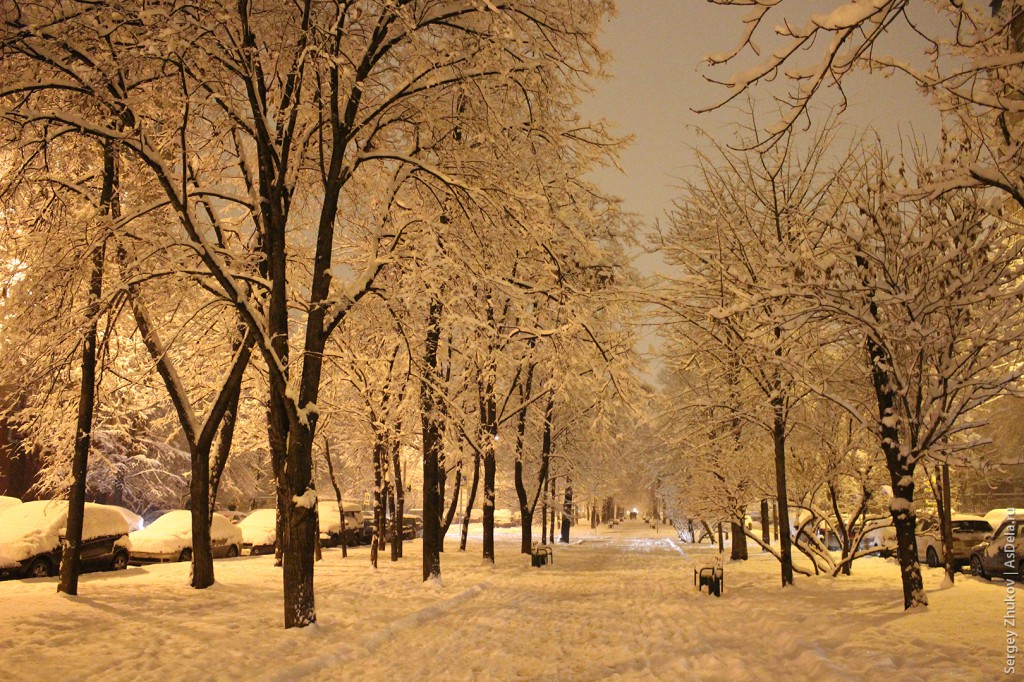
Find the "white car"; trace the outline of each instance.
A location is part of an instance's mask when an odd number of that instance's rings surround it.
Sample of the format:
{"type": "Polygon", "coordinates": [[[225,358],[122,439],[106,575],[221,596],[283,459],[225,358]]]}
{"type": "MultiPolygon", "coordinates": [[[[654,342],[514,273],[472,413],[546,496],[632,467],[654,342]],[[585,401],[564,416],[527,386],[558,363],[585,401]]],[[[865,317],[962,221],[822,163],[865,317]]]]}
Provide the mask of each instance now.
{"type": "MultiPolygon", "coordinates": [[[[318,514],[321,543],[325,548],[340,545],[342,541],[342,522],[337,501],[320,499],[318,503],[318,514]]],[[[359,538],[364,529],[364,519],[358,503],[353,502],[351,507],[346,500],[344,510],[344,536],[346,543],[350,546],[358,544],[359,538]]]]}
{"type": "Polygon", "coordinates": [[[258,509],[253,511],[236,525],[242,531],[243,541],[243,548],[248,549],[251,555],[274,553],[276,541],[276,521],[277,513],[276,509],[258,509]]]}
{"type": "Polygon", "coordinates": [[[2,511],[16,505],[22,504],[22,501],[18,498],[4,495],[0,495],[0,511],[2,511]]]}
{"type": "Polygon", "coordinates": [[[114,509],[118,510],[129,524],[129,532],[133,532],[137,530],[141,530],[144,526],[143,517],[123,507],[115,505],[109,505],[114,509]]]}
{"type": "MultiPolygon", "coordinates": [[[[164,514],[143,529],[130,534],[131,547],[130,562],[134,565],[175,561],[190,561],[192,557],[192,513],[188,510],[174,510],[164,514]]],[[[235,524],[219,513],[213,513],[211,528],[211,546],[213,558],[240,556],[243,541],[242,532],[235,524]]]]}
{"type": "MultiPolygon", "coordinates": [[[[991,536],[993,529],[991,524],[981,516],[954,513],[951,517],[953,541],[953,555],[955,564],[967,564],[973,547],[991,536]]],[[[929,567],[941,566],[943,557],[940,520],[931,516],[923,516],[918,518],[915,531],[918,551],[918,560],[926,562],[929,567]]]]}
{"type": "MultiPolygon", "coordinates": [[[[67,501],[48,501],[44,500],[18,504],[0,512],[0,578],[27,577],[43,577],[55,575],[60,567],[63,541],[67,525],[68,505],[67,501]]],[[[90,503],[85,504],[80,558],[83,572],[90,570],[119,570],[127,567],[129,557],[128,522],[116,507],[90,503]]]]}

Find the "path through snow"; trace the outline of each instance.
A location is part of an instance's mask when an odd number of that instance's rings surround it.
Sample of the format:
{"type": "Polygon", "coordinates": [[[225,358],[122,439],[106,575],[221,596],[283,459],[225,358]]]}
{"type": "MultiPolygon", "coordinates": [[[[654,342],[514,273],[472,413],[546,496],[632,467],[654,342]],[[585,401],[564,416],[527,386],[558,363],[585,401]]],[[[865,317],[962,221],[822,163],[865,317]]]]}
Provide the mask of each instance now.
{"type": "Polygon", "coordinates": [[[645,679],[683,680],[870,679],[924,680],[991,679],[1001,676],[1005,655],[1003,587],[964,575],[953,589],[938,591],[942,571],[925,569],[932,607],[903,614],[897,565],[881,559],[858,560],[852,577],[799,579],[796,589],[780,590],[777,562],[758,552],[746,563],[725,562],[725,593],[720,600],[694,590],[692,565],[707,561],[713,550],[681,543],[666,529],[656,532],[636,521],[613,529],[574,529],[574,544],[556,546],[553,565],[537,570],[518,551],[518,532],[502,531],[497,541],[498,559],[494,567],[481,562],[479,532],[471,533],[470,552],[459,553],[454,535],[448,538],[441,585],[420,583],[420,542],[406,544],[406,559],[371,571],[366,548],[353,549],[345,560],[338,550],[326,550],[316,576],[319,625],[301,632],[280,629],[280,575],[269,556],[216,561],[217,585],[203,592],[187,588],[187,565],[161,565],[83,577],[79,599],[56,595],[56,579],[0,582],[0,679],[41,679],[230,679],[459,680],[549,679],[554,680],[645,679]]]}

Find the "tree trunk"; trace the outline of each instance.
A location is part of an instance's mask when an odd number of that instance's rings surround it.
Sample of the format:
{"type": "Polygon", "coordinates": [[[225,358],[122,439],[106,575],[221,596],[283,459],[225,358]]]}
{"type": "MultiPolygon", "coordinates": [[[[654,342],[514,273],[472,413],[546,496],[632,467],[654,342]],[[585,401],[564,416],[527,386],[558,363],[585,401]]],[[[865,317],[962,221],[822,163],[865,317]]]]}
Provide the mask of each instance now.
{"type": "Polygon", "coordinates": [[[379,552],[383,547],[383,539],[385,532],[385,511],[383,494],[384,488],[383,470],[384,444],[383,435],[378,432],[374,434],[374,443],[372,453],[374,476],[373,511],[374,521],[374,531],[371,541],[370,559],[372,567],[377,568],[377,564],[379,552]]]}
{"type": "MultiPolygon", "coordinates": [[[[764,546],[770,546],[770,519],[769,504],[767,499],[762,499],[760,504],[761,524],[761,533],[764,546]]],[[[763,548],[762,551],[766,551],[768,550],[763,548]]]]}
{"type": "MultiPolygon", "coordinates": [[[[401,432],[401,422],[399,422],[394,440],[391,446],[393,489],[395,515],[398,531],[393,537],[392,545],[391,560],[396,561],[403,556],[403,545],[402,528],[404,512],[404,492],[402,479],[400,455],[400,441],[398,436],[401,432]]],[[[440,552],[440,543],[441,537],[439,532],[438,539],[438,549],[440,552]]]]}
{"type": "Polygon", "coordinates": [[[956,568],[953,550],[953,538],[951,514],[951,489],[948,463],[942,463],[940,467],[941,484],[943,505],[939,509],[941,514],[943,546],[943,562],[947,580],[953,585],[956,568]]]}
{"type": "MultiPolygon", "coordinates": [[[[96,352],[99,305],[102,295],[103,273],[106,240],[104,236],[93,248],[89,278],[88,326],[83,337],[82,352],[80,392],[74,453],[72,465],[72,480],[68,495],[68,506],[65,536],[62,551],[58,591],[77,596],[80,567],[80,552],[83,532],[86,483],[96,390],[96,352]]],[[[117,196],[117,174],[116,161],[111,143],[106,143],[103,150],[103,185],[101,191],[101,216],[110,215],[117,196]]],[[[106,230],[105,224],[101,229],[106,230]]]]}
{"type": "MultiPolygon", "coordinates": [[[[211,472],[210,491],[210,503],[211,515],[216,506],[216,501],[221,481],[231,449],[238,413],[242,381],[240,376],[239,380],[228,387],[229,395],[226,408],[223,414],[219,440],[213,468],[211,472]]],[[[248,334],[244,327],[239,330],[242,336],[240,340],[232,344],[233,353],[244,352],[246,365],[255,341],[254,335],[248,334]]]]}
{"type": "Polygon", "coordinates": [[[786,463],[785,442],[786,416],[784,398],[781,394],[777,394],[771,401],[773,409],[773,436],[775,460],[776,490],[778,509],[777,515],[779,526],[781,580],[783,588],[793,584],[792,542],[789,522],[788,499],[786,476],[786,463]]]}
{"type": "MultiPolygon", "coordinates": [[[[339,509],[340,519],[344,535],[345,525],[342,491],[336,477],[330,452],[329,440],[325,438],[323,452],[327,465],[330,481],[335,491],[339,509]]],[[[347,542],[342,542],[342,552],[343,558],[347,558],[347,542]]]]}
{"type": "Polygon", "coordinates": [[[564,544],[568,544],[570,539],[570,528],[572,511],[573,497],[572,487],[567,483],[564,493],[561,527],[561,534],[560,541],[564,544]]]}
{"type": "Polygon", "coordinates": [[[478,488],[480,468],[480,457],[479,453],[474,453],[474,464],[472,481],[467,499],[462,523],[460,545],[460,551],[466,551],[468,536],[468,527],[470,522],[470,518],[478,488]]]}
{"type": "Polygon", "coordinates": [[[440,555],[440,522],[443,500],[439,498],[439,461],[442,445],[442,431],[437,415],[440,401],[432,380],[437,375],[438,359],[438,348],[441,330],[440,320],[444,306],[438,296],[432,296],[429,307],[426,339],[424,349],[424,364],[430,381],[421,381],[421,412],[423,471],[423,508],[424,522],[422,548],[423,552],[422,565],[423,581],[439,579],[441,574],[440,555]]]}
{"type": "Polygon", "coordinates": [[[443,553],[444,547],[444,540],[449,529],[453,521],[458,505],[462,481],[462,461],[461,454],[457,465],[455,482],[453,488],[451,501],[445,514],[440,531],[438,546],[439,551],[443,553]]]}
{"type": "Polygon", "coordinates": [[[748,551],[744,529],[742,524],[735,521],[731,521],[732,540],[731,551],[731,560],[742,560],[744,561],[748,559],[748,551]]]}

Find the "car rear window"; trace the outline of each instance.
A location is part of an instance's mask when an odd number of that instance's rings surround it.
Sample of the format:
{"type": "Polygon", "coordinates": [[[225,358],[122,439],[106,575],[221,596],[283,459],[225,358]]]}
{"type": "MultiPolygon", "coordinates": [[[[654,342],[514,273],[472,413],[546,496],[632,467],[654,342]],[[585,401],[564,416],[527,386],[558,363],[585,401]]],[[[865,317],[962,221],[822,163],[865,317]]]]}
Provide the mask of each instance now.
{"type": "Polygon", "coordinates": [[[952,521],[952,527],[954,532],[979,532],[990,533],[992,530],[988,522],[979,520],[965,520],[963,521],[952,521]]]}

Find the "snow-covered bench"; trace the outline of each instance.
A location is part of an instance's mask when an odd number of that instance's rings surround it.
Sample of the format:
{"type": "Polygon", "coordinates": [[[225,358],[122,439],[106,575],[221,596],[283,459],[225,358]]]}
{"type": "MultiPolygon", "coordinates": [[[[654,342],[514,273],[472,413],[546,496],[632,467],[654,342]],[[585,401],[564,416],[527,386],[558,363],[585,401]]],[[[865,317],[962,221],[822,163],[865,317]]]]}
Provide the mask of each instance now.
{"type": "Polygon", "coordinates": [[[531,550],[531,565],[534,567],[541,567],[549,563],[553,563],[553,555],[552,548],[547,545],[541,545],[534,543],[531,550]]]}
{"type": "Polygon", "coordinates": [[[706,584],[709,595],[721,596],[722,589],[724,588],[724,571],[721,556],[716,556],[711,564],[699,565],[694,565],[694,583],[700,592],[706,584]]]}

